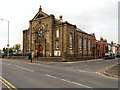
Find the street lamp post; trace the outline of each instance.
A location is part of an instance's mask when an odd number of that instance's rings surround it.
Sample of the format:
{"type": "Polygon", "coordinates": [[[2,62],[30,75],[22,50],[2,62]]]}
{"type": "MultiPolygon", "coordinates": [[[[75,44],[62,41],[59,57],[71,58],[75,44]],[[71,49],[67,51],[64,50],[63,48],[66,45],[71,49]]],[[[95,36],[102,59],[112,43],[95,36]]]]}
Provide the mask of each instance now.
{"type": "Polygon", "coordinates": [[[9,60],[9,21],[8,20],[0,19],[3,21],[7,21],[8,23],[8,41],[7,48],[8,46],[8,51],[7,54],[8,52],[7,56],[9,60]]]}

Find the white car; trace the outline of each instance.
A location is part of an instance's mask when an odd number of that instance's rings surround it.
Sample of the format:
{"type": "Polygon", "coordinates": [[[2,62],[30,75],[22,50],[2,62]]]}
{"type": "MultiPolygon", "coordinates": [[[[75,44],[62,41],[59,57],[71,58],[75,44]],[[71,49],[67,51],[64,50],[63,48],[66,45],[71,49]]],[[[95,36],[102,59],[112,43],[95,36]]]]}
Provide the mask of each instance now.
{"type": "Polygon", "coordinates": [[[115,54],[113,53],[105,53],[105,59],[115,59],[115,54]]]}

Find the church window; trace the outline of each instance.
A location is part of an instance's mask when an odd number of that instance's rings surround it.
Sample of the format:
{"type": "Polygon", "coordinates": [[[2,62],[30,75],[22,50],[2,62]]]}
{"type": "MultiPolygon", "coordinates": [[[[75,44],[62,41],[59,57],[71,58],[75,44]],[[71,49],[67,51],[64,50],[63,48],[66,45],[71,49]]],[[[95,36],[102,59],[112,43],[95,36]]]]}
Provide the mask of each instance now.
{"type": "Polygon", "coordinates": [[[57,51],[59,48],[59,44],[60,43],[56,42],[56,47],[57,51]]]}
{"type": "Polygon", "coordinates": [[[89,52],[91,50],[90,47],[90,38],[89,41],[89,52]]]}
{"type": "Polygon", "coordinates": [[[38,33],[39,37],[44,36],[44,31],[43,27],[40,27],[38,31],[38,33]]]}
{"type": "Polygon", "coordinates": [[[71,50],[72,48],[72,34],[71,32],[69,36],[69,40],[70,46],[69,46],[71,50]]]}
{"type": "Polygon", "coordinates": [[[59,30],[60,29],[56,30],[56,37],[59,38],[59,30]]]}
{"type": "Polygon", "coordinates": [[[28,40],[30,40],[30,35],[28,33],[28,40]]]}
{"type": "Polygon", "coordinates": [[[84,50],[86,50],[86,37],[84,40],[84,50]]]}
{"type": "Polygon", "coordinates": [[[80,35],[79,42],[79,50],[81,50],[81,37],[80,35]]]}
{"type": "Polygon", "coordinates": [[[29,49],[29,43],[28,45],[28,51],[29,49]]]}

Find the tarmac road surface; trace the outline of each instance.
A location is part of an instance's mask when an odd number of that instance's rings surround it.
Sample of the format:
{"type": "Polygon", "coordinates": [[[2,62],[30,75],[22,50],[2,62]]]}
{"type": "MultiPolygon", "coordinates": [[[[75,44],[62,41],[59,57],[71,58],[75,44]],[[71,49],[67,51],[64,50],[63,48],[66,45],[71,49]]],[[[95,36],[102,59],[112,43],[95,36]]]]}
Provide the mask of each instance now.
{"type": "Polygon", "coordinates": [[[117,63],[118,61],[118,59],[110,60],[98,60],[90,62],[62,62],[62,63],[60,62],[43,64],[41,63],[37,64],[28,62],[21,62],[14,60],[3,59],[1,60],[2,62],[2,77],[12,85],[17,88],[118,88],[118,79],[116,79],[104,76],[97,73],[98,71],[106,67],[117,63]]]}

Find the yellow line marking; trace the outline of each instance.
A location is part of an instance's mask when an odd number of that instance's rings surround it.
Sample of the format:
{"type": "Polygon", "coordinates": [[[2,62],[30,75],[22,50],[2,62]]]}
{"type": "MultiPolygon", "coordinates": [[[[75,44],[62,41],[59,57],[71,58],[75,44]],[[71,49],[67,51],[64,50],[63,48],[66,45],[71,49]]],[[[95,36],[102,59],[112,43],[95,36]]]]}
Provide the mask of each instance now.
{"type": "Polygon", "coordinates": [[[105,75],[100,72],[97,72],[95,73],[104,77],[114,79],[118,80],[118,78],[110,76],[105,75]]]}
{"type": "Polygon", "coordinates": [[[1,80],[0,81],[1,82],[10,90],[12,90],[8,85],[1,80]]]}
{"type": "Polygon", "coordinates": [[[118,64],[118,63],[111,65],[106,67],[102,69],[97,71],[96,74],[98,74],[105,77],[114,79],[118,80],[118,77],[109,76],[108,74],[108,76],[104,74],[103,73],[107,70],[118,64]]]}
{"type": "Polygon", "coordinates": [[[19,90],[15,87],[10,83],[6,80],[0,76],[0,78],[13,88],[16,90],[19,90]]]}

